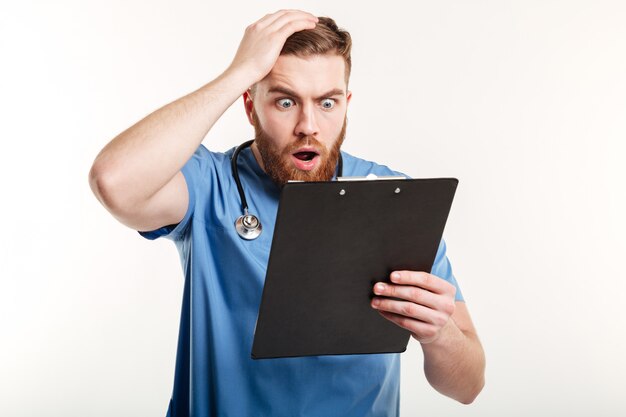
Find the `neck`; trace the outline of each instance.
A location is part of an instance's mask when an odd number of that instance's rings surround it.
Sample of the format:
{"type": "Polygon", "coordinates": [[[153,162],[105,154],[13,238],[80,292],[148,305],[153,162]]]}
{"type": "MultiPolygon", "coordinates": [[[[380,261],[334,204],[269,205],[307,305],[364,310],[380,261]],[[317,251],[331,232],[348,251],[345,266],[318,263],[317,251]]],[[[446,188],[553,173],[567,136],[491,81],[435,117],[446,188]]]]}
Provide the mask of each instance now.
{"type": "Polygon", "coordinates": [[[264,166],[262,158],[258,149],[256,141],[252,143],[251,148],[254,156],[257,162],[262,170],[267,173],[264,166]]]}

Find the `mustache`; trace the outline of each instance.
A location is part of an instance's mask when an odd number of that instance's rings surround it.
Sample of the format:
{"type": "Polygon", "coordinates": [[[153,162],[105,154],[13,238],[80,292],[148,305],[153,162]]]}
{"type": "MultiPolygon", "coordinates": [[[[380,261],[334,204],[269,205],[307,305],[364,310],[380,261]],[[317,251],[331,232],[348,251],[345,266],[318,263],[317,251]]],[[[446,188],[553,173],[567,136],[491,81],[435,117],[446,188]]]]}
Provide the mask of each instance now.
{"type": "Polygon", "coordinates": [[[312,136],[306,136],[299,138],[291,144],[285,147],[282,154],[291,154],[295,152],[304,147],[311,148],[315,150],[319,155],[325,155],[328,153],[325,147],[319,140],[312,136]]]}

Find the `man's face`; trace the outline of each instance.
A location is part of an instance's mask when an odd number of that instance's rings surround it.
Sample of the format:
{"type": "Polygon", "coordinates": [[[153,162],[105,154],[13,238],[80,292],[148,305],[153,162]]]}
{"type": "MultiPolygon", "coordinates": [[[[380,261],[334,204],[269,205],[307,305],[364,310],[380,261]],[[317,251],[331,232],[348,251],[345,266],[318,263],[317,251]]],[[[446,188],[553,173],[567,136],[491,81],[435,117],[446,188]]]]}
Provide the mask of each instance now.
{"type": "Polygon", "coordinates": [[[272,70],[262,81],[258,82],[253,95],[245,95],[246,110],[250,121],[254,125],[256,136],[252,148],[257,160],[268,175],[277,183],[282,185],[289,180],[326,181],[331,179],[335,171],[340,147],[345,135],[347,106],[352,95],[347,90],[345,75],[345,64],[342,56],[332,55],[316,55],[302,58],[291,55],[281,55],[272,70]]]}

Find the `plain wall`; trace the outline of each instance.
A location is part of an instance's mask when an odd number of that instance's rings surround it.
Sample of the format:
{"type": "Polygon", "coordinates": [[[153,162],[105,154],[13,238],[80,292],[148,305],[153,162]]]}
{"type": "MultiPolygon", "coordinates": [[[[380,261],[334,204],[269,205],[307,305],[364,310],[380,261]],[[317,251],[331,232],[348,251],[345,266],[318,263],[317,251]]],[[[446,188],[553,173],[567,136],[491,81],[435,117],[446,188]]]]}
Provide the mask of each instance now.
{"type": "MultiPolygon", "coordinates": [[[[487,354],[487,386],[474,404],[465,407],[433,391],[424,380],[420,345],[413,340],[403,357],[401,408],[404,416],[626,415],[623,386],[626,327],[622,300],[626,287],[621,262],[626,255],[626,169],[622,161],[626,152],[626,3],[620,1],[449,1],[377,2],[296,2],[118,1],[3,2],[0,11],[0,183],[4,238],[0,242],[0,416],[164,416],[172,387],[183,278],[176,248],[167,239],[149,242],[111,217],[90,192],[87,177],[93,158],[108,141],[148,113],[210,81],[229,65],[246,26],[265,14],[287,6],[334,17],[354,38],[348,135],[343,149],[417,177],[455,176],[461,180],[445,233],[449,256],[487,354]]],[[[225,150],[253,137],[239,100],[226,113],[203,142],[211,150],[225,150]]]]}

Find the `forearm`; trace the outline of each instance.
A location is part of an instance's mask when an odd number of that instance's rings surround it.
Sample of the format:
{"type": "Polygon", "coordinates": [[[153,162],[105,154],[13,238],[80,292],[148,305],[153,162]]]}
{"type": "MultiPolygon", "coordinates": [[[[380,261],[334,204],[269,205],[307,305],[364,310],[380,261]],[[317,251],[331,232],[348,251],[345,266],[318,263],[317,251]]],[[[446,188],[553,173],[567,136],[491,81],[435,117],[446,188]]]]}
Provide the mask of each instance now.
{"type": "Polygon", "coordinates": [[[442,330],[441,335],[437,340],[427,344],[422,344],[424,355],[424,369],[426,377],[432,387],[441,393],[465,404],[471,403],[480,392],[484,384],[485,356],[477,336],[473,333],[461,331],[452,319],[442,330]]]}
{"type": "Polygon", "coordinates": [[[94,161],[90,174],[90,181],[96,181],[99,187],[106,187],[112,205],[126,204],[133,205],[146,200],[163,187],[177,173],[193,154],[211,128],[226,110],[250,85],[252,81],[241,71],[229,70],[213,81],[197,90],[155,111],[116,137],[102,149],[94,161]]]}

